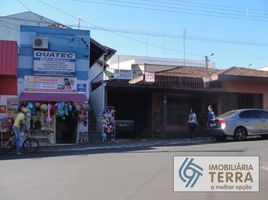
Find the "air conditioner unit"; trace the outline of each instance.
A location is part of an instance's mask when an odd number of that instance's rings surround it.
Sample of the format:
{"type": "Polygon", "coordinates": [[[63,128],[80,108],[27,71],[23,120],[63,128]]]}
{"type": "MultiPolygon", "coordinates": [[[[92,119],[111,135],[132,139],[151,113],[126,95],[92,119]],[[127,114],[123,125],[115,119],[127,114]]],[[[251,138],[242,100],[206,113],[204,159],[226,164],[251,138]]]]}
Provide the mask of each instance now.
{"type": "Polygon", "coordinates": [[[33,40],[33,48],[36,49],[48,49],[48,38],[40,37],[34,37],[33,40]]]}

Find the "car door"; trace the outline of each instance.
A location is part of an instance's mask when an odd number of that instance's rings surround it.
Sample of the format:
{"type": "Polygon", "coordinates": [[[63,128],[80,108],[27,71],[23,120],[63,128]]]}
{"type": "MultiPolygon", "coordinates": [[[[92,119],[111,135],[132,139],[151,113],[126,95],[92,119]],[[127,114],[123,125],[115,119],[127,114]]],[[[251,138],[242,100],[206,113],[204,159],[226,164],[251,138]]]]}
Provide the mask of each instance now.
{"type": "Polygon", "coordinates": [[[266,111],[259,111],[260,113],[261,130],[262,133],[267,134],[268,134],[268,112],[266,111]]]}
{"type": "Polygon", "coordinates": [[[239,116],[241,121],[241,123],[247,130],[249,135],[250,134],[257,134],[261,132],[261,122],[258,116],[257,110],[245,110],[247,111],[242,111],[239,116]]]}

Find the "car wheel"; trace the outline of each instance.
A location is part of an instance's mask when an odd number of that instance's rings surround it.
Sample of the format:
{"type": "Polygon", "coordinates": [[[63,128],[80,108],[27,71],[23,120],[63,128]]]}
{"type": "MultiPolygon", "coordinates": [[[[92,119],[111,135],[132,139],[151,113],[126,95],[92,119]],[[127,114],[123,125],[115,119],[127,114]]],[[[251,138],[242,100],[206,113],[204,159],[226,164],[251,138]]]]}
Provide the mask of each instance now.
{"type": "Polygon", "coordinates": [[[215,137],[218,142],[222,142],[226,140],[226,135],[218,135],[215,137]]]}
{"type": "Polygon", "coordinates": [[[246,138],[247,134],[247,130],[243,127],[237,127],[235,130],[234,135],[234,139],[239,141],[247,139],[246,138]]]}

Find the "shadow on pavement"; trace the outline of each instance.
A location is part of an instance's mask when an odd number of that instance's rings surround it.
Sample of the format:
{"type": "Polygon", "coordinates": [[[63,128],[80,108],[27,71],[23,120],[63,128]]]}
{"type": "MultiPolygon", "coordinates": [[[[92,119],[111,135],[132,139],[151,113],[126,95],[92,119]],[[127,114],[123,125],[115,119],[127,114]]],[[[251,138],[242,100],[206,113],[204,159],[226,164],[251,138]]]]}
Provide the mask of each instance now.
{"type": "MultiPolygon", "coordinates": [[[[87,149],[83,150],[77,149],[68,150],[64,149],[53,151],[42,152],[38,152],[33,154],[25,153],[21,155],[12,154],[4,155],[0,155],[0,160],[27,159],[40,159],[50,157],[70,156],[85,155],[98,154],[117,153],[121,153],[125,152],[130,153],[143,153],[141,154],[148,153],[163,153],[167,152],[168,153],[172,152],[176,153],[185,152],[185,153],[190,152],[194,153],[195,152],[211,152],[209,153],[218,152],[236,152],[240,153],[245,151],[243,150],[232,150],[224,148],[219,150],[203,150],[199,149],[195,150],[177,150],[179,151],[173,150],[157,150],[157,147],[164,147],[187,146],[191,146],[202,145],[200,146],[211,144],[220,144],[218,145],[229,143],[234,143],[239,142],[231,140],[231,141],[227,140],[227,141],[218,143],[214,141],[207,141],[185,144],[166,144],[146,145],[146,141],[143,146],[133,146],[133,143],[128,144],[124,144],[121,146],[112,145],[110,146],[104,146],[104,148],[100,148],[92,149],[87,149]]],[[[261,141],[261,139],[257,138],[253,138],[243,141],[239,141],[240,142],[247,143],[245,142],[261,141]]]]}

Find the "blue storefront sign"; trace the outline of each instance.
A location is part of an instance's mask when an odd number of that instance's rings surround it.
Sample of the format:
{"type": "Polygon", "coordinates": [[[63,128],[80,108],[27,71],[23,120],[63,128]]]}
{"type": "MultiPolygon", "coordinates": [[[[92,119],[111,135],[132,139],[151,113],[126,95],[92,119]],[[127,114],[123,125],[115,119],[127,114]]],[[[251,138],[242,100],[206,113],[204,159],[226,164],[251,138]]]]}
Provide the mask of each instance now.
{"type": "Polygon", "coordinates": [[[82,83],[78,83],[77,86],[77,92],[80,93],[86,93],[86,84],[82,83]]]}

